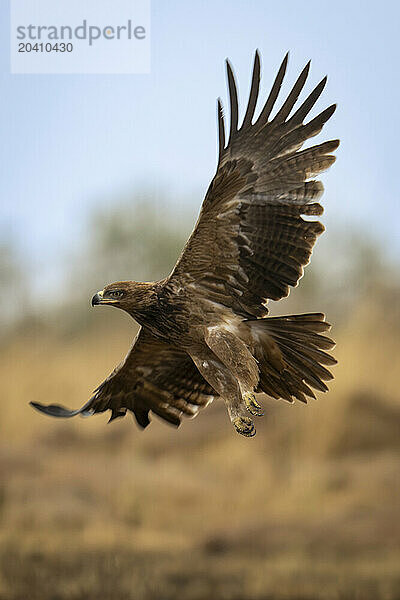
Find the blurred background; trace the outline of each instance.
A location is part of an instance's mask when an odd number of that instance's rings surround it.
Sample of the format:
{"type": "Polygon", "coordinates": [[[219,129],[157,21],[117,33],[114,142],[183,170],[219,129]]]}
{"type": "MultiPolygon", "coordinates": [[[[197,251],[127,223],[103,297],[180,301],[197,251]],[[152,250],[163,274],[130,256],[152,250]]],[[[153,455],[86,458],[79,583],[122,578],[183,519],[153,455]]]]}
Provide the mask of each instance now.
{"type": "Polygon", "coordinates": [[[397,148],[399,92],[397,73],[399,5],[389,2],[320,2],[218,1],[168,2],[152,0],[152,68],[150,76],[34,76],[9,74],[8,28],[9,8],[5,2],[0,5],[0,105],[2,202],[0,208],[0,368],[1,396],[0,477],[0,600],[64,600],[118,599],[151,600],[273,600],[400,599],[399,439],[399,336],[400,258],[397,148]],[[328,86],[315,110],[319,111],[337,100],[339,109],[324,130],[324,139],[341,137],[337,163],[323,178],[326,233],[320,238],[301,284],[285,301],[271,305],[271,313],[324,311],[333,326],[338,361],[330,392],[305,406],[263,398],[267,416],[257,422],[258,435],[249,441],[234,434],[222,405],[215,404],[177,430],[156,420],[141,433],[129,417],[106,426],[106,415],[60,422],[32,411],[29,401],[80,406],[127,352],[137,327],[124,313],[107,309],[93,311],[89,305],[93,292],[118,279],[152,280],[168,274],[190,232],[216,164],[216,96],[226,99],[224,60],[228,55],[235,68],[243,107],[248,92],[253,54],[257,46],[262,54],[262,91],[266,94],[286,50],[292,51],[282,98],[309,57],[313,61],[307,92],[328,72],[328,86]]]}

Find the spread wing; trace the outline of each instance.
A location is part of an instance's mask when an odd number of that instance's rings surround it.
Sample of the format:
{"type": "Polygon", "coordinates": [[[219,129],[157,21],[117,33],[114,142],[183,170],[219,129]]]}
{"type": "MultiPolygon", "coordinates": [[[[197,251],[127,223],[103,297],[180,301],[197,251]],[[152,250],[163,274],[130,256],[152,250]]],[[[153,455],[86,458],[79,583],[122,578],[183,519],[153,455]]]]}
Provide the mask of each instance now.
{"type": "Polygon", "coordinates": [[[91,399],[80,409],[70,410],[58,405],[47,406],[36,403],[30,403],[38,410],[54,417],[70,417],[80,414],[86,416],[111,410],[110,420],[124,416],[128,410],[133,413],[139,425],[144,428],[149,424],[149,410],[176,426],[180,424],[182,415],[195,416],[200,408],[207,405],[213,398],[214,391],[203,378],[188,355],[184,352],[158,340],[145,328],[141,328],[130,351],[124,360],[95,391],[91,399]]]}
{"type": "Polygon", "coordinates": [[[169,278],[168,285],[174,288],[188,287],[197,294],[230,307],[243,316],[264,316],[268,312],[265,306],[268,299],[277,300],[288,295],[290,286],[295,286],[302,275],[304,266],[308,263],[316,237],[325,230],[322,224],[314,220],[305,220],[302,216],[322,215],[323,209],[317,201],[323,191],[322,183],[310,179],[328,168],[336,159],[330,153],[338,147],[340,141],[334,140],[300,150],[306,140],[318,134],[335,109],[334,104],[306,123],[305,119],[324,89],[326,78],[321,81],[292,115],[292,110],[306,82],[310,63],[306,65],[285,101],[273,118],[269,120],[280,90],[287,66],[287,55],[282,63],[270,93],[257,120],[254,116],[258,96],[260,76],[260,57],[256,51],[249,101],[242,124],[238,129],[238,95],[233,73],[228,61],[227,70],[230,101],[230,125],[228,142],[225,146],[225,127],[221,100],[218,101],[219,145],[219,160],[216,174],[209,187],[195,228],[169,278]]]}

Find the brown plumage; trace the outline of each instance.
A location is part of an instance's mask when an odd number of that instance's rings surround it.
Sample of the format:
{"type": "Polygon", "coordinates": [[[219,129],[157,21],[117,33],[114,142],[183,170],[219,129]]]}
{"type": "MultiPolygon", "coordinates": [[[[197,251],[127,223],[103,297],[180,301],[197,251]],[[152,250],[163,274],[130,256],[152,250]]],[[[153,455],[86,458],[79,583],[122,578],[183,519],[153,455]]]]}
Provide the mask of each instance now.
{"type": "Polygon", "coordinates": [[[217,170],[208,190],[196,225],[171,274],[163,280],[155,283],[115,282],[93,297],[92,304],[110,304],[129,313],[142,327],[127,357],[97,389],[92,397],[81,409],[71,411],[59,406],[34,404],[35,408],[53,416],[65,417],[111,411],[110,420],[132,411],[141,427],[149,425],[149,411],[178,426],[183,415],[194,416],[217,395],[223,399],[236,430],[247,437],[255,434],[255,427],[248,414],[263,414],[253,392],[260,392],[292,402],[296,399],[306,402],[308,397],[315,397],[313,390],[327,391],[325,381],[333,378],[325,365],[335,365],[335,359],[325,352],[335,344],[322,334],[330,327],[321,313],[269,318],[267,307],[268,299],[277,300],[288,295],[290,286],[296,286],[310,257],[316,239],[325,229],[320,222],[307,218],[321,215],[323,210],[318,201],[323,191],[322,183],[311,178],[328,168],[336,159],[331,153],[339,146],[338,139],[300,150],[305,141],[318,134],[335,109],[334,104],[308,122],[303,123],[325,87],[325,77],[293,113],[294,107],[307,79],[310,63],[302,71],[286,100],[270,120],[285,74],[288,56],[284,58],[269,95],[258,116],[254,118],[260,83],[260,57],[256,51],[249,100],[242,124],[239,128],[237,87],[232,69],[227,61],[227,70],[230,104],[230,125],[227,145],[222,104],[218,99],[219,157],[217,170]]]}

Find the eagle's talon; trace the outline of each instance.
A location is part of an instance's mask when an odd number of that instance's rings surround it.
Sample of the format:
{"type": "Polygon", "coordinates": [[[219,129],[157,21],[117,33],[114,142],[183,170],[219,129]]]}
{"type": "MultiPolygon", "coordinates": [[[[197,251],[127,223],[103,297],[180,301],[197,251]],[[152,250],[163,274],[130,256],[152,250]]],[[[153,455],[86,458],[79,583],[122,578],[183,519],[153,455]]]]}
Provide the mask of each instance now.
{"type": "Polygon", "coordinates": [[[257,401],[254,393],[245,393],[243,396],[247,410],[253,415],[256,416],[264,416],[264,412],[261,406],[257,401]]]}
{"type": "Polygon", "coordinates": [[[254,425],[251,419],[247,417],[238,417],[233,420],[234,427],[238,433],[247,437],[252,437],[256,434],[256,430],[254,425]]]}

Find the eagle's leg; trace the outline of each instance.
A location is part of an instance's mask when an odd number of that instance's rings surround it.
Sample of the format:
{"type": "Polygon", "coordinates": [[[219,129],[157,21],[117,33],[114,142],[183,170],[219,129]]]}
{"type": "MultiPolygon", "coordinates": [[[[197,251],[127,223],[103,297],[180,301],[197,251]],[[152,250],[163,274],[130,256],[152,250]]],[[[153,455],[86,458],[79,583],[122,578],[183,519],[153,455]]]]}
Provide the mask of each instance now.
{"type": "Polygon", "coordinates": [[[225,365],[209,350],[201,357],[192,357],[193,361],[200,372],[207,381],[224,400],[231,420],[237,432],[244,436],[251,437],[255,435],[256,431],[253,422],[248,416],[246,409],[246,405],[243,401],[241,388],[238,382],[225,365]]]}
{"type": "Polygon", "coordinates": [[[260,404],[257,402],[255,394],[252,392],[246,392],[242,395],[247,409],[252,415],[257,416],[263,416],[264,412],[260,404]]]}
{"type": "Polygon", "coordinates": [[[249,338],[246,343],[238,336],[242,335],[246,338],[247,330],[236,328],[229,329],[223,325],[221,326],[213,326],[208,328],[205,340],[207,344],[212,351],[229,370],[237,380],[240,385],[242,399],[248,411],[255,416],[263,416],[264,413],[253,392],[257,385],[259,380],[259,370],[257,362],[250,351],[249,346],[249,338]]]}

